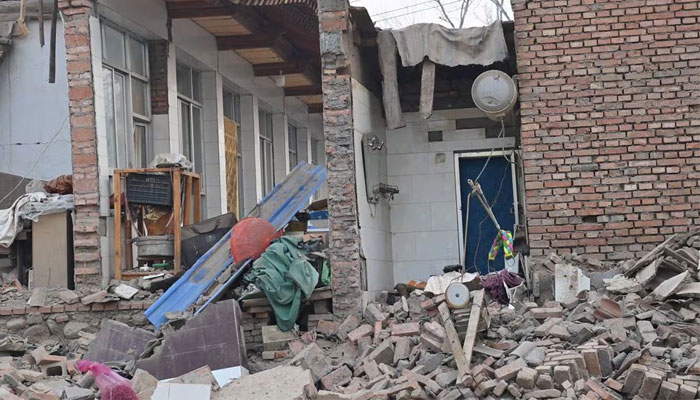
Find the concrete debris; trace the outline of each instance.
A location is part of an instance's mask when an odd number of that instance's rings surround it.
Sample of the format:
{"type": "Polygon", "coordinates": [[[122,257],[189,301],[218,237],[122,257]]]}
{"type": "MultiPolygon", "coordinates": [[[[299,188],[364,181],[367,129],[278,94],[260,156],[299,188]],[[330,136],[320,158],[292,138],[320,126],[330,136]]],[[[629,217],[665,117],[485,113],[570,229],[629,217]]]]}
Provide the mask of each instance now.
{"type": "Polygon", "coordinates": [[[317,392],[310,371],[299,367],[281,366],[240,378],[223,387],[210,398],[214,400],[247,399],[264,400],[303,400],[315,398],[317,392]]]}

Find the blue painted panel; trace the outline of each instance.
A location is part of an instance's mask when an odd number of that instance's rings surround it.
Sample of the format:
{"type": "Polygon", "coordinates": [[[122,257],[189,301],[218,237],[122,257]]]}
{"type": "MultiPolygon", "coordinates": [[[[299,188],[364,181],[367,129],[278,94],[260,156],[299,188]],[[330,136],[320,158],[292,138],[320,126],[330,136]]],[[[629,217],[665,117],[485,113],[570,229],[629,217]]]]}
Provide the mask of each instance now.
{"type": "MultiPolygon", "coordinates": [[[[158,328],[167,321],[165,314],[170,312],[184,311],[196,301],[214,282],[221,273],[233,263],[230,250],[230,232],[223,237],[206,253],[172,286],[144,313],[150,322],[158,328]]],[[[307,204],[308,200],[318,189],[326,178],[326,170],[322,167],[309,164],[301,161],[289,175],[266,196],[261,201],[247,216],[252,217],[266,218],[278,230],[283,228],[299,210],[307,204]]]]}
{"type": "MultiPolygon", "coordinates": [[[[497,230],[484,208],[475,196],[472,196],[469,207],[469,225],[465,226],[466,221],[467,197],[471,189],[467,182],[468,178],[474,180],[482,169],[487,158],[459,158],[459,172],[462,208],[461,212],[463,231],[467,233],[466,264],[467,271],[486,274],[492,271],[504,269],[505,265],[502,250],[493,262],[488,262],[488,255],[493,241],[497,234],[497,230]]],[[[492,210],[502,229],[512,231],[515,224],[515,217],[513,213],[514,200],[512,178],[512,169],[510,164],[504,157],[499,155],[491,158],[479,181],[487,202],[492,206],[492,210]]]]}

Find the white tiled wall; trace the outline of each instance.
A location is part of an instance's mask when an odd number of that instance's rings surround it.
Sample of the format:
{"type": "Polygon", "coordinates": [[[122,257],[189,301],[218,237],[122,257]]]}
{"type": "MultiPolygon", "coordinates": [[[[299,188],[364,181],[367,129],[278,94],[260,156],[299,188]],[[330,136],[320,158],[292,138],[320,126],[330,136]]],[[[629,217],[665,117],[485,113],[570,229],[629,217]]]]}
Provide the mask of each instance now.
{"type": "MultiPolygon", "coordinates": [[[[392,254],[392,246],[389,202],[384,199],[377,204],[371,204],[367,201],[362,144],[363,135],[370,133],[377,136],[380,140],[386,140],[385,129],[385,123],[381,113],[382,106],[379,100],[357,81],[353,80],[352,84],[354,137],[356,168],[358,213],[362,251],[366,260],[368,291],[375,292],[388,289],[393,287],[394,276],[392,254]]],[[[378,169],[378,182],[388,183],[388,179],[385,163],[381,163],[378,169]]],[[[385,157],[380,157],[383,162],[385,157]]]]}
{"type": "Polygon", "coordinates": [[[399,187],[400,192],[390,204],[390,224],[392,236],[392,254],[394,283],[406,282],[412,279],[423,280],[434,274],[440,274],[444,266],[459,263],[459,242],[454,157],[455,152],[489,150],[493,147],[511,147],[515,144],[512,138],[500,139],[485,139],[485,129],[472,129],[456,130],[456,119],[484,117],[478,109],[457,110],[435,111],[429,120],[421,120],[417,113],[403,114],[408,125],[399,129],[386,131],[387,145],[387,169],[389,183],[399,187]],[[443,142],[428,142],[428,131],[443,130],[443,142]]]}

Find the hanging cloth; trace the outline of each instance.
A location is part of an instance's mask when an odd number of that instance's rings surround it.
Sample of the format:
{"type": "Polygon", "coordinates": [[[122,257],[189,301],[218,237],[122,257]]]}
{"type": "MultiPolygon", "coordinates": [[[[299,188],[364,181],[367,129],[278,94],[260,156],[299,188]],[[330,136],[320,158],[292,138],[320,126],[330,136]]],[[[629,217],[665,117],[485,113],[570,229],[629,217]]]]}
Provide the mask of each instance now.
{"type": "Polygon", "coordinates": [[[512,234],[508,231],[504,230],[500,230],[497,236],[494,240],[490,251],[488,257],[489,261],[494,261],[498,253],[500,248],[502,248],[506,259],[511,259],[513,256],[513,241],[512,234]]]}

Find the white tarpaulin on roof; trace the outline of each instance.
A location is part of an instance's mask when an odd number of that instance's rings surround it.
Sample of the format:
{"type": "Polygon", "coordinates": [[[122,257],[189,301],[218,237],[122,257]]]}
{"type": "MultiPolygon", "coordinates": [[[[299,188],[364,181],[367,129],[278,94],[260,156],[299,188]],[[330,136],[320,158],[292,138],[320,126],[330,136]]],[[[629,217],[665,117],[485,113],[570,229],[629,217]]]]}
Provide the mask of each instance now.
{"type": "Polygon", "coordinates": [[[23,218],[29,220],[36,222],[41,215],[56,213],[73,209],[73,195],[51,195],[44,192],[36,192],[21,195],[13,204],[10,208],[0,210],[0,245],[7,247],[11,245],[17,235],[22,229],[20,222],[23,218]]]}
{"type": "Polygon", "coordinates": [[[450,67],[472,65],[489,65],[503,60],[508,56],[508,52],[501,23],[497,22],[488,26],[458,29],[449,29],[437,24],[416,24],[397,30],[391,30],[392,35],[394,36],[403,67],[414,66],[423,62],[425,56],[436,64],[445,65],[450,67]]]}

